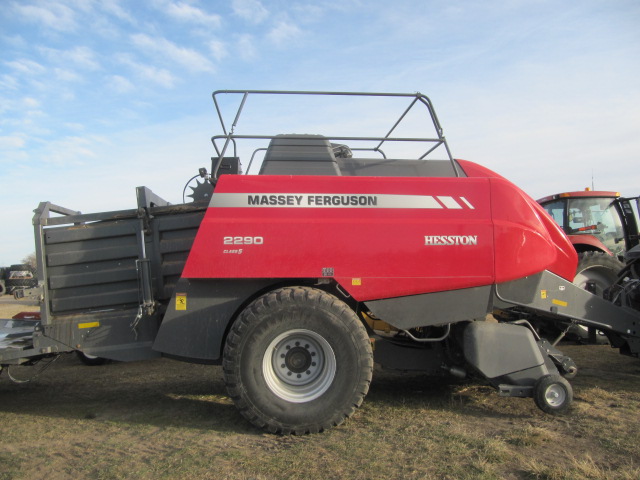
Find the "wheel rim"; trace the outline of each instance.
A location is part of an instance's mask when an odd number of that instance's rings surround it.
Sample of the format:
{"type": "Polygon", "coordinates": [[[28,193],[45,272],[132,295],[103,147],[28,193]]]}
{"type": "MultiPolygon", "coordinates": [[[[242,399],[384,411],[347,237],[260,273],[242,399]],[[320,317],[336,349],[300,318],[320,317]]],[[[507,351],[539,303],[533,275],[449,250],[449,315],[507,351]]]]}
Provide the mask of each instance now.
{"type": "Polygon", "coordinates": [[[545,392],[545,400],[548,405],[552,407],[559,407],[563,405],[566,400],[566,393],[564,389],[561,385],[557,384],[553,384],[548,387],[545,392]]]}
{"type": "Polygon", "coordinates": [[[595,294],[602,296],[604,291],[615,281],[616,277],[614,272],[604,267],[591,267],[583,270],[576,275],[573,281],[575,285],[582,289],[586,289],[588,282],[594,282],[596,290],[595,294]]]}
{"type": "Polygon", "coordinates": [[[275,395],[284,400],[294,403],[302,403],[311,401],[321,396],[330,386],[335,376],[336,370],[336,359],[333,350],[327,341],[321,336],[313,331],[302,329],[288,331],[276,337],[269,345],[263,358],[262,367],[263,374],[268,387],[275,395]]]}

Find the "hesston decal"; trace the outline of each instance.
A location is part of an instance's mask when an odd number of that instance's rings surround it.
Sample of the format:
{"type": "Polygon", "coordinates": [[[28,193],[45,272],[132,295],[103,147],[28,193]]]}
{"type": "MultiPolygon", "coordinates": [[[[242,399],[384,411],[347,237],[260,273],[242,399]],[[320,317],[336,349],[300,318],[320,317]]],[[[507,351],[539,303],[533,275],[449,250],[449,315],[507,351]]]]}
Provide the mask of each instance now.
{"type": "Polygon", "coordinates": [[[426,246],[441,246],[462,245],[469,246],[478,245],[478,235],[436,235],[432,236],[424,236],[426,246]]]}

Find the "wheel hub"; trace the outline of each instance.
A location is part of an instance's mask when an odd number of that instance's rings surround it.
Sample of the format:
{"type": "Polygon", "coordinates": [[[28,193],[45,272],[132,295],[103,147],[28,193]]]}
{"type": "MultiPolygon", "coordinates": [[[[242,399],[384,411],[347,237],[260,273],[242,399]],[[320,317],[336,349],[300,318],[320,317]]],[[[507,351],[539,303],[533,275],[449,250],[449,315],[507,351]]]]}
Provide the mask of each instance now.
{"type": "Polygon", "coordinates": [[[559,385],[550,385],[547,389],[545,393],[545,398],[548,404],[553,407],[556,407],[563,404],[566,398],[566,394],[563,388],[559,385]]]}
{"type": "Polygon", "coordinates": [[[335,355],[330,345],[322,336],[312,331],[299,329],[286,332],[280,335],[273,340],[265,352],[263,360],[263,374],[267,385],[273,393],[282,399],[296,403],[308,402],[318,397],[328,389],[335,375],[336,365],[335,355]]]}
{"type": "Polygon", "coordinates": [[[297,346],[292,349],[285,355],[284,367],[294,373],[298,373],[307,372],[312,363],[313,363],[315,367],[315,362],[312,362],[312,356],[308,349],[309,345],[308,344],[304,347],[297,346]]]}

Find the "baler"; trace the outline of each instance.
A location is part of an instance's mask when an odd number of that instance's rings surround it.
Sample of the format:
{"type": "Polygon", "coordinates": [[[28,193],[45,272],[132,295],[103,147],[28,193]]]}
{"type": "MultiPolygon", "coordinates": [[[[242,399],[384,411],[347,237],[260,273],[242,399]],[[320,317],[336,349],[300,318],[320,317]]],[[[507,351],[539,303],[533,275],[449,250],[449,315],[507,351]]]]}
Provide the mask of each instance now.
{"type": "MultiPolygon", "coordinates": [[[[137,188],[137,209],[87,215],[43,201],[34,216],[40,284],[41,316],[30,334],[0,350],[0,364],[7,368],[75,350],[102,358],[127,361],[165,356],[184,361],[222,365],[228,392],[242,414],[253,424],[274,433],[310,434],[341,424],[361,404],[369,388],[374,362],[386,368],[475,378],[490,384],[503,396],[532,397],[544,412],[563,413],[573,400],[569,379],[577,373],[575,363],[537,333],[528,321],[537,318],[584,324],[605,332],[624,354],[639,355],[636,270],[630,268],[606,300],[572,284],[578,257],[566,235],[534,200],[505,178],[477,164],[453,158],[430,100],[422,94],[254,91],[225,90],[212,94],[222,131],[212,139],[216,154],[212,159],[211,175],[201,168],[189,203],[171,205],[145,187],[137,188]],[[332,135],[332,121],[317,122],[320,134],[270,132],[268,128],[280,118],[296,119],[295,112],[264,120],[266,133],[235,133],[241,117],[253,99],[266,99],[278,106],[283,98],[336,101],[348,112],[361,100],[401,103],[399,119],[386,130],[363,134],[368,117],[355,115],[357,135],[332,135]],[[433,133],[425,135],[403,126],[408,119],[426,119],[433,133]],[[222,103],[236,100],[228,129],[222,103]]],[[[305,105],[297,114],[316,121],[305,105]]]]}

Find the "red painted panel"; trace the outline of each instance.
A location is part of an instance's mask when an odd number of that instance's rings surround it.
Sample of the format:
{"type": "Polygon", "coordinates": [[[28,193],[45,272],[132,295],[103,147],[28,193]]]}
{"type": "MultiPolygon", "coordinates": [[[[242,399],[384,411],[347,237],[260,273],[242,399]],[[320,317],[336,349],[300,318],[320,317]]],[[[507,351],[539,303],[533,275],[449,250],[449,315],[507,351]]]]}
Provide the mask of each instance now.
{"type": "Polygon", "coordinates": [[[521,277],[553,266],[556,273],[565,271],[566,258],[559,258],[556,234],[539,216],[540,206],[513,185],[490,171],[464,162],[475,175],[467,178],[343,177],[302,176],[221,176],[183,272],[185,278],[310,278],[333,277],[356,299],[360,301],[479,286],[521,277]]]}

